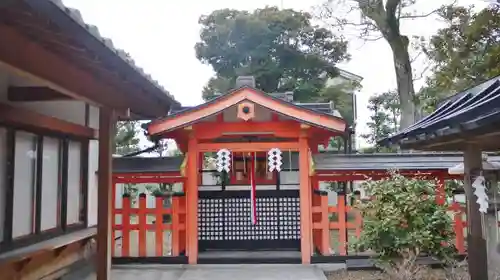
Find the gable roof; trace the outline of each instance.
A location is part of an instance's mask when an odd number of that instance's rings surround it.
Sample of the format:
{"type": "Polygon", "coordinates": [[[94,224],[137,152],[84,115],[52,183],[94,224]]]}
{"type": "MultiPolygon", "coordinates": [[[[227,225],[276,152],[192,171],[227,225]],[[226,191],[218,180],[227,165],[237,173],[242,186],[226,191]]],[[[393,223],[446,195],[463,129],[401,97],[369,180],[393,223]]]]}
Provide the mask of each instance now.
{"type": "Polygon", "coordinates": [[[448,139],[464,132],[477,130],[489,126],[500,123],[500,75],[487,81],[469,89],[458,93],[444,101],[434,112],[413,125],[390,137],[380,140],[378,144],[385,145],[395,144],[406,145],[419,145],[419,143],[436,143],[441,141],[441,139],[448,139]]]}
{"type": "Polygon", "coordinates": [[[154,135],[175,130],[189,125],[219,113],[230,107],[234,106],[243,101],[249,101],[281,115],[294,119],[300,122],[332,131],[344,133],[346,129],[346,123],[342,118],[320,111],[297,105],[272,96],[254,88],[248,86],[244,86],[227,93],[198,106],[177,112],[161,119],[156,120],[148,124],[148,131],[150,135],[154,135]]]}

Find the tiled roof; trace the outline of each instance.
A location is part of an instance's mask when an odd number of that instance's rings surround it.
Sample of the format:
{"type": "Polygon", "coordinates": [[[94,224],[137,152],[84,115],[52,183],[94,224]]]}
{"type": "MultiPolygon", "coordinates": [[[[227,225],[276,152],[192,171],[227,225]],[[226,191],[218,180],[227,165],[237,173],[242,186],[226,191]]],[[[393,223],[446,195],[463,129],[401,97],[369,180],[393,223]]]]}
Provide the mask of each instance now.
{"type": "Polygon", "coordinates": [[[98,28],[94,25],[89,24],[84,21],[79,10],[65,6],[61,0],[48,0],[56,6],[74,21],[86,30],[87,30],[89,34],[99,41],[107,48],[113,52],[125,62],[139,74],[146,79],[159,90],[163,92],[166,96],[170,98],[175,105],[181,106],[170,93],[161,85],[148,74],[140,67],[136,65],[133,59],[123,50],[115,47],[111,39],[101,36],[98,28]]]}
{"type": "MultiPolygon", "coordinates": [[[[376,171],[393,169],[404,170],[446,170],[463,162],[463,157],[461,153],[416,153],[394,154],[352,154],[350,155],[327,153],[313,155],[315,168],[317,170],[359,171],[370,170],[376,171]]],[[[178,172],[184,157],[179,157],[148,158],[144,157],[122,157],[113,159],[113,167],[115,173],[154,172],[178,172]]],[[[284,152],[282,169],[283,171],[294,170],[298,170],[298,153],[292,153],[284,152]]],[[[500,156],[489,156],[488,161],[500,164],[500,156]]]]}
{"type": "MultiPolygon", "coordinates": [[[[429,153],[413,153],[391,154],[353,154],[349,155],[325,153],[323,154],[318,154],[314,156],[315,166],[316,170],[340,170],[344,171],[351,170],[387,170],[391,169],[406,170],[446,170],[463,162],[463,157],[461,153],[429,153]]],[[[500,156],[491,156],[487,159],[491,162],[496,162],[500,163],[500,156]]]]}
{"type": "Polygon", "coordinates": [[[383,145],[398,144],[403,145],[410,144],[414,145],[425,141],[438,142],[441,137],[448,137],[468,131],[472,131],[500,122],[500,76],[499,76],[457,94],[449,98],[431,114],[421,120],[413,125],[399,132],[395,135],[379,141],[379,144],[383,145]]]}

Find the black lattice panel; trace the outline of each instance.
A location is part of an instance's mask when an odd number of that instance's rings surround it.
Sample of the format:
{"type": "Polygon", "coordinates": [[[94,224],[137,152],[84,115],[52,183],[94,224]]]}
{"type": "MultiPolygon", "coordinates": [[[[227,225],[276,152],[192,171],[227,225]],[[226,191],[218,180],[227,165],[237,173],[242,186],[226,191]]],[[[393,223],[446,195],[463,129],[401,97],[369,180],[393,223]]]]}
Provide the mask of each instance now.
{"type": "Polygon", "coordinates": [[[256,204],[257,208],[257,225],[252,225],[251,220],[251,202],[248,191],[234,191],[210,192],[204,191],[200,192],[198,216],[199,244],[200,250],[211,249],[263,249],[296,248],[300,247],[300,210],[298,192],[282,191],[257,191],[256,204]]]}
{"type": "Polygon", "coordinates": [[[223,240],[224,227],[223,220],[223,199],[219,198],[220,199],[199,199],[198,206],[198,232],[199,240],[223,240]]]}
{"type": "Polygon", "coordinates": [[[300,239],[300,202],[298,197],[278,197],[280,209],[279,221],[280,239],[287,240],[300,239]]]}

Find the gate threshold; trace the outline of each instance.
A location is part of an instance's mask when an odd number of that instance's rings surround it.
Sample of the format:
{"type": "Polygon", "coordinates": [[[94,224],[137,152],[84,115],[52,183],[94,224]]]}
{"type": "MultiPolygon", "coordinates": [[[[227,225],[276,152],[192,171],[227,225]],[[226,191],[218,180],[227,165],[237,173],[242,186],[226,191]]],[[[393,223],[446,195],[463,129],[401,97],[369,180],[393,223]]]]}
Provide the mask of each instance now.
{"type": "Polygon", "coordinates": [[[198,256],[198,263],[201,264],[301,264],[301,255],[299,251],[206,251],[204,252],[200,252],[198,256]]]}

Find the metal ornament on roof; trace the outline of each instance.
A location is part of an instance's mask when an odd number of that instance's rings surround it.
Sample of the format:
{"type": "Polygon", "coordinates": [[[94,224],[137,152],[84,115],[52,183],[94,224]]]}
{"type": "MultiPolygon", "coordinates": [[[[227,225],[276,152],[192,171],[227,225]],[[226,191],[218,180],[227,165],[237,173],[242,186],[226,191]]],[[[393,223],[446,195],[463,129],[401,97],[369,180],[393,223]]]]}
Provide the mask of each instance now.
{"type": "Polygon", "coordinates": [[[476,201],[479,205],[479,211],[482,213],[487,213],[488,207],[488,197],[486,191],[485,180],[484,176],[477,176],[472,184],[472,186],[475,190],[474,191],[474,195],[476,195],[477,199],[476,201]]]}
{"type": "Polygon", "coordinates": [[[273,172],[275,169],[278,173],[279,172],[281,171],[281,167],[283,163],[282,160],[282,153],[280,149],[276,148],[272,148],[272,149],[268,151],[268,167],[270,172],[273,172]]]}
{"type": "Polygon", "coordinates": [[[217,163],[216,161],[217,171],[220,172],[224,171],[228,173],[229,173],[231,164],[231,152],[227,149],[222,149],[217,152],[217,163]]]}

